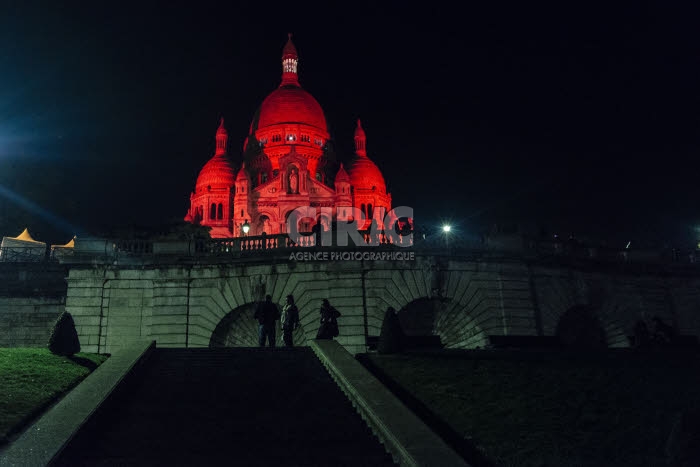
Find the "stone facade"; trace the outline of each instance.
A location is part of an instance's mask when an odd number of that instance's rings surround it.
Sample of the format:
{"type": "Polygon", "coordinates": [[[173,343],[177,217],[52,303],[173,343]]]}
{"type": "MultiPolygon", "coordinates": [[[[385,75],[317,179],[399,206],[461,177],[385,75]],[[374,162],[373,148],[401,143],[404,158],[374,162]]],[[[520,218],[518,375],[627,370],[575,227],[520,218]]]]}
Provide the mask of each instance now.
{"type": "Polygon", "coordinates": [[[279,87],[267,96],[254,116],[240,156],[228,151],[228,134],[222,119],[216,134],[216,153],[202,168],[190,197],[190,206],[184,220],[209,227],[211,238],[226,238],[265,234],[272,235],[298,230],[308,232],[316,225],[328,231],[334,221],[357,221],[361,229],[370,228],[374,219],[379,227],[385,223],[412,222],[393,215],[392,198],[380,169],[367,155],[366,135],[358,118],[354,136],[355,152],[346,168],[338,162],[329,142],[330,137],[323,109],[313,96],[301,87],[298,77],[298,55],[290,37],[282,53],[282,78],[279,87]]]}
{"type": "Polygon", "coordinates": [[[126,266],[73,265],[68,276],[67,310],[73,314],[83,347],[87,351],[111,352],[137,338],[150,337],[165,347],[203,347],[222,345],[256,345],[256,327],[252,317],[253,305],[269,293],[280,306],[287,294],[293,294],[300,311],[301,328],[296,337],[297,344],[304,345],[314,338],[318,329],[321,300],[326,297],[341,313],[339,343],[353,353],[366,351],[367,336],[378,336],[385,309],[390,306],[407,314],[415,303],[433,303],[426,333],[438,334],[447,348],[472,348],[486,346],[490,335],[554,335],[560,316],[576,305],[591,306],[603,327],[609,347],[628,346],[635,321],[659,316],[676,327],[681,334],[700,335],[700,277],[696,275],[671,277],[628,271],[596,271],[531,263],[524,261],[484,260],[418,254],[415,261],[357,261],[335,262],[294,261],[283,255],[241,259],[219,264],[146,264],[126,266]]]}
{"type": "Polygon", "coordinates": [[[608,347],[627,347],[636,320],[650,321],[657,315],[681,334],[700,336],[700,271],[693,265],[670,267],[640,263],[567,263],[564,258],[543,260],[508,254],[453,252],[450,256],[440,252],[413,250],[415,260],[302,261],[291,258],[287,249],[208,253],[197,256],[197,248],[187,244],[153,245],[153,254],[116,253],[113,242],[84,240],[62,263],[0,263],[0,346],[45,346],[56,317],[65,309],[73,315],[84,351],[111,352],[137,339],[152,338],[164,347],[255,346],[257,327],[252,315],[256,303],[269,293],[280,306],[288,294],[293,294],[300,311],[301,327],[295,333],[295,343],[303,346],[316,337],[321,300],[326,297],[341,313],[339,342],[353,353],[366,351],[367,337],[378,336],[387,306],[396,308],[407,334],[437,334],[447,348],[472,348],[488,346],[490,336],[553,336],[564,313],[582,305],[591,309],[604,330],[608,347]]]}

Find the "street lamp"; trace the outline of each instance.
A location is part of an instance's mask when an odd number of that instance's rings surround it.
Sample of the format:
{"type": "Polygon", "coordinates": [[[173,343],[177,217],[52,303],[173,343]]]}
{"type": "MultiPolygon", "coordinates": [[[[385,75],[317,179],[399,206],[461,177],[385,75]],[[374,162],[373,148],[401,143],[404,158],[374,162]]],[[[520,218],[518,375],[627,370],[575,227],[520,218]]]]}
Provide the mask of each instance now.
{"type": "Polygon", "coordinates": [[[250,223],[249,225],[247,218],[242,226],[242,230],[245,236],[248,236],[248,233],[250,229],[250,223]]]}
{"type": "Polygon", "coordinates": [[[449,249],[449,235],[451,231],[451,227],[449,224],[445,224],[442,226],[442,230],[445,237],[446,248],[449,249]]]}

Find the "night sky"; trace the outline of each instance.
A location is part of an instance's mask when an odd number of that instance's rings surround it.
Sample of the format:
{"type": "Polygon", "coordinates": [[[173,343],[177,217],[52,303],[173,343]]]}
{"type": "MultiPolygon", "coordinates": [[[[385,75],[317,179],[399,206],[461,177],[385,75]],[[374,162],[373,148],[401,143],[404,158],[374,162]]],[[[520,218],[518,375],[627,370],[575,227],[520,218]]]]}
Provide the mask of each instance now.
{"type": "Polygon", "coordinates": [[[0,235],[17,235],[26,225],[38,240],[59,242],[128,225],[155,225],[183,219],[198,172],[214,152],[214,135],[221,115],[230,134],[229,151],[238,166],[250,122],[261,101],[280,84],[280,54],[290,31],[300,55],[300,82],[322,105],[340,161],[352,158],[355,120],[361,118],[367,134],[368,156],[381,167],[396,205],[413,206],[417,225],[434,225],[448,219],[463,232],[480,232],[495,223],[520,224],[537,232],[606,240],[611,244],[690,246],[696,241],[700,198],[700,44],[696,11],[680,11],[669,5],[637,2],[624,6],[563,2],[536,6],[529,2],[464,4],[448,9],[426,1],[416,10],[405,2],[376,6],[329,2],[316,11],[290,3],[231,3],[186,9],[167,5],[127,8],[115,2],[72,8],[15,2],[0,12],[0,235]]]}

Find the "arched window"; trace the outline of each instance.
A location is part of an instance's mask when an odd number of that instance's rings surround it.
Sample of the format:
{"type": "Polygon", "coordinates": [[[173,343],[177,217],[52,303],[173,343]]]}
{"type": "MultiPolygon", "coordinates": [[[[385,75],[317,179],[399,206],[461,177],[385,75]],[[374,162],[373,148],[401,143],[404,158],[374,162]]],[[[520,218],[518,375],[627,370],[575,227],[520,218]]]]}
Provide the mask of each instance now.
{"type": "Polygon", "coordinates": [[[265,215],[261,215],[263,216],[260,216],[258,224],[259,224],[258,229],[260,233],[270,234],[271,232],[271,225],[269,217],[265,215]]]}
{"type": "Polygon", "coordinates": [[[367,215],[368,219],[372,219],[373,217],[373,208],[372,204],[368,204],[367,211],[367,215]]]}
{"type": "Polygon", "coordinates": [[[212,203],[210,209],[210,220],[215,220],[216,218],[216,204],[212,203]]]}
{"type": "Polygon", "coordinates": [[[362,213],[366,216],[366,207],[364,203],[362,203],[360,208],[362,213]]]}
{"type": "Polygon", "coordinates": [[[244,211],[242,208],[241,213],[241,218],[245,217],[244,216],[244,211]]]}
{"type": "Polygon", "coordinates": [[[224,204],[220,203],[218,205],[217,219],[222,220],[223,218],[223,205],[224,204]]]}

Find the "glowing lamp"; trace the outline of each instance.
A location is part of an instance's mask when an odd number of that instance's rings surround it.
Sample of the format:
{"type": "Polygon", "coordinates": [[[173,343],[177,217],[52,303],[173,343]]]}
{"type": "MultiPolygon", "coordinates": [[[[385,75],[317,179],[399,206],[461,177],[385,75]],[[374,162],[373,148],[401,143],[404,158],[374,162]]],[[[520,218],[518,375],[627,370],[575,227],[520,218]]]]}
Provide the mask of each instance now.
{"type": "Polygon", "coordinates": [[[242,224],[242,229],[243,233],[247,236],[248,233],[250,229],[250,225],[246,219],[243,225],[242,224]]]}
{"type": "Polygon", "coordinates": [[[447,233],[451,231],[451,226],[449,225],[443,225],[442,228],[443,232],[447,233]]]}

